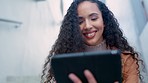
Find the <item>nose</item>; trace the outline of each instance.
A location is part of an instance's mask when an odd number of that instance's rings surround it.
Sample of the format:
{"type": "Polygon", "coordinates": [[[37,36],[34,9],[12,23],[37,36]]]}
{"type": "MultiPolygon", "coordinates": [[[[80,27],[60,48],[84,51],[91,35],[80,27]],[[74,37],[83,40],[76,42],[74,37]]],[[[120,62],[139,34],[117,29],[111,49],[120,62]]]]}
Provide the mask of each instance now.
{"type": "Polygon", "coordinates": [[[86,20],[85,23],[85,29],[91,29],[92,27],[92,25],[90,21],[88,20],[86,20]]]}

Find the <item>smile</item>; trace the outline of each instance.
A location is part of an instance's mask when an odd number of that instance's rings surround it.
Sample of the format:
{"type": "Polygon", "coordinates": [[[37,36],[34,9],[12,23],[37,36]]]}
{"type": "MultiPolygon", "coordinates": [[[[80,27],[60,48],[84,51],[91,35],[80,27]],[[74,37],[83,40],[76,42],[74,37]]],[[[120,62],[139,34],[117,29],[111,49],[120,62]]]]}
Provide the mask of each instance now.
{"type": "Polygon", "coordinates": [[[83,34],[87,39],[91,39],[95,37],[97,31],[93,31],[91,32],[83,33],[83,34]]]}

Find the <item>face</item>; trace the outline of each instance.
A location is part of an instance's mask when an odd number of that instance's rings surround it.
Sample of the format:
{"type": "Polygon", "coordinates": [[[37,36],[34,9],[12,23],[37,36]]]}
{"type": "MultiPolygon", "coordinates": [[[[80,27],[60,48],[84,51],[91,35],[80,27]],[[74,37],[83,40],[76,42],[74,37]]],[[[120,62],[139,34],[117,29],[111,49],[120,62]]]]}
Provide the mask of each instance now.
{"type": "Polygon", "coordinates": [[[84,37],[84,42],[88,45],[93,46],[97,45],[103,41],[103,37],[102,33],[103,35],[104,25],[103,20],[101,12],[97,6],[97,5],[98,4],[87,1],[85,1],[83,2],[78,5],[78,10],[77,8],[79,19],[79,24],[82,35],[83,39],[84,37]]]}

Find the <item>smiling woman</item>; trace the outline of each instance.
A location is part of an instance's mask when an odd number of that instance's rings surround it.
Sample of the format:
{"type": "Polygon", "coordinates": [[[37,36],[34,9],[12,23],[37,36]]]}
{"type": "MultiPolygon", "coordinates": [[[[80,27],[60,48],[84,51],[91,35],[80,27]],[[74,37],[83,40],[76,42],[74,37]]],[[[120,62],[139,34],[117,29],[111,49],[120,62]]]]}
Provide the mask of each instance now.
{"type": "Polygon", "coordinates": [[[103,41],[103,35],[102,35],[104,28],[104,24],[101,11],[100,11],[95,3],[85,2],[83,2],[79,4],[77,11],[78,11],[79,21],[81,33],[83,34],[82,37],[83,37],[86,44],[92,46],[97,45],[103,41]]]}
{"type": "MultiPolygon", "coordinates": [[[[60,28],[60,32],[57,39],[52,48],[48,56],[45,64],[44,67],[42,78],[42,82],[47,83],[55,83],[54,73],[52,70],[52,66],[50,65],[52,57],[55,55],[59,54],[70,53],[83,52],[109,50],[114,50],[116,49],[121,50],[122,70],[122,82],[125,83],[138,83],[142,81],[140,72],[139,67],[142,64],[137,64],[142,61],[139,57],[140,55],[135,51],[133,47],[131,47],[125,37],[124,37],[122,32],[119,26],[119,24],[113,13],[111,12],[105,4],[100,1],[96,0],[74,0],[67,11],[66,15],[65,15],[60,28]]],[[[89,83],[97,83],[96,79],[91,72],[91,71],[86,69],[85,71],[84,69],[84,74],[88,82],[89,83]]],[[[72,72],[68,75],[70,80],[74,83],[83,83],[81,79],[72,72]]]]}

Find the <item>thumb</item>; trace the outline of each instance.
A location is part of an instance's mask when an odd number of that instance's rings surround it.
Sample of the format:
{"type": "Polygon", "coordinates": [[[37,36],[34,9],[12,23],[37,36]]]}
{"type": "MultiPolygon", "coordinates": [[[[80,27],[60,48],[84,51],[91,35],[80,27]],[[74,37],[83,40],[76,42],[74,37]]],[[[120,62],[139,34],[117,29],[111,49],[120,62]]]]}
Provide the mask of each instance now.
{"type": "Polygon", "coordinates": [[[117,81],[115,82],[113,83],[120,83],[117,81]]]}

